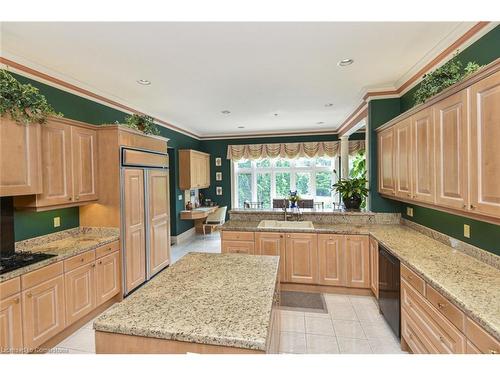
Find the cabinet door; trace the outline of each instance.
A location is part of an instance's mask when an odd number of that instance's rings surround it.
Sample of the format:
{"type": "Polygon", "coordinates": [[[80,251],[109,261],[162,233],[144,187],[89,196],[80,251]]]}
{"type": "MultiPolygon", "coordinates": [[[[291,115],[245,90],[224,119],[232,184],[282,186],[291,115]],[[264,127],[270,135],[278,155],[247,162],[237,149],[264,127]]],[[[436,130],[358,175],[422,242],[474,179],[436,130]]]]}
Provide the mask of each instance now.
{"type": "Polygon", "coordinates": [[[66,321],[68,326],[83,317],[94,309],[96,304],[95,299],[96,294],[95,287],[95,268],[96,264],[93,262],[77,268],[65,274],[65,289],[66,311],[66,321]]]}
{"type": "Polygon", "coordinates": [[[138,169],[125,169],[124,174],[124,201],[125,243],[124,252],[126,288],[126,293],[130,291],[141,284],[146,280],[145,237],[144,200],[144,178],[143,171],[138,169]]]}
{"type": "Polygon", "coordinates": [[[4,116],[0,116],[0,196],[12,196],[42,193],[41,174],[41,128],[39,124],[22,125],[15,122],[4,116]]]}
{"type": "Polygon", "coordinates": [[[267,255],[280,256],[280,282],[286,282],[285,261],[285,250],[286,246],[285,239],[285,235],[282,233],[275,233],[257,232],[255,235],[255,255],[267,255]]]}
{"type": "Polygon", "coordinates": [[[97,185],[97,132],[94,130],[72,126],[71,128],[72,136],[73,170],[74,198],[76,202],[98,200],[97,185]]]}
{"type": "Polygon", "coordinates": [[[379,193],[390,195],[395,195],[395,175],[394,166],[395,162],[394,153],[395,146],[394,135],[394,128],[392,127],[381,131],[378,135],[378,165],[379,193]]]}
{"type": "Polygon", "coordinates": [[[412,157],[411,134],[411,119],[409,118],[395,125],[396,142],[395,145],[395,157],[396,179],[396,196],[407,199],[411,199],[412,193],[412,157]]]}
{"type": "Polygon", "coordinates": [[[29,349],[36,348],[65,328],[65,318],[64,313],[65,309],[64,288],[64,275],[60,276],[42,283],[32,288],[26,290],[22,292],[23,325],[23,331],[24,347],[29,349]]]}
{"type": "Polygon", "coordinates": [[[96,273],[96,306],[98,306],[115,296],[120,292],[120,278],[119,251],[115,251],[115,252],[97,260],[96,273]]]}
{"type": "Polygon", "coordinates": [[[500,101],[500,71],[470,87],[471,108],[470,127],[470,144],[471,156],[470,165],[471,211],[494,217],[500,217],[500,101]]]}
{"type": "Polygon", "coordinates": [[[72,202],[73,198],[72,161],[71,146],[71,127],[65,124],[50,121],[42,126],[42,148],[43,192],[37,198],[37,206],[40,207],[54,205],[67,204],[72,202]]]}
{"type": "Polygon", "coordinates": [[[363,235],[346,235],[345,240],[346,268],[347,274],[346,283],[348,287],[365,288],[370,288],[370,267],[368,237],[363,235]]]}
{"type": "Polygon", "coordinates": [[[379,271],[378,262],[378,242],[372,238],[369,239],[370,257],[370,287],[374,295],[378,300],[378,275],[379,271]]]}
{"type": "Polygon", "coordinates": [[[317,234],[296,233],[286,234],[286,278],[288,282],[296,283],[315,284],[318,282],[318,259],[317,238],[317,234]]]}
{"type": "Polygon", "coordinates": [[[319,276],[319,284],[321,285],[346,286],[345,261],[345,255],[344,236],[331,234],[319,234],[318,239],[319,276]]]}
{"type": "Polygon", "coordinates": [[[222,247],[221,252],[224,253],[234,253],[243,254],[254,255],[254,241],[239,241],[223,240],[222,243],[222,247]]]}
{"type": "Polygon", "coordinates": [[[468,184],[467,159],[468,155],[467,148],[467,91],[463,90],[439,102],[434,105],[435,140],[436,172],[436,202],[438,205],[457,209],[465,209],[467,201],[467,182],[468,184]]]}
{"type": "Polygon", "coordinates": [[[205,155],[204,158],[204,168],[203,166],[204,174],[204,187],[209,187],[210,185],[210,155],[205,155]]]}
{"type": "Polygon", "coordinates": [[[22,349],[23,344],[22,331],[22,319],[21,310],[20,293],[1,300],[0,301],[0,352],[4,353],[6,352],[19,350],[22,349]]]}
{"type": "Polygon", "coordinates": [[[435,199],[434,178],[435,180],[434,169],[434,128],[433,123],[432,108],[427,108],[412,116],[413,127],[412,131],[413,145],[413,168],[412,172],[413,176],[413,199],[417,201],[433,203],[435,199]]]}
{"type": "Polygon", "coordinates": [[[170,243],[169,232],[170,228],[169,213],[169,177],[167,171],[154,170],[148,172],[148,216],[149,246],[150,250],[149,255],[149,276],[152,276],[169,264],[170,254],[170,243]]]}

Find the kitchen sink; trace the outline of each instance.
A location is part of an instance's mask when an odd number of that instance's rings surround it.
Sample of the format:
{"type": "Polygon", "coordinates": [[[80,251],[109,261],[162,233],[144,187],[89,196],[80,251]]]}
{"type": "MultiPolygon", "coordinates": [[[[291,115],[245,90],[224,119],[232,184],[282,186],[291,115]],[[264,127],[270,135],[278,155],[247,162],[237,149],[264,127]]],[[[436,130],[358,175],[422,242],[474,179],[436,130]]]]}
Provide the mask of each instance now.
{"type": "Polygon", "coordinates": [[[267,220],[263,220],[259,222],[258,228],[266,228],[275,229],[279,228],[288,229],[314,229],[313,223],[310,221],[287,221],[267,220]]]}

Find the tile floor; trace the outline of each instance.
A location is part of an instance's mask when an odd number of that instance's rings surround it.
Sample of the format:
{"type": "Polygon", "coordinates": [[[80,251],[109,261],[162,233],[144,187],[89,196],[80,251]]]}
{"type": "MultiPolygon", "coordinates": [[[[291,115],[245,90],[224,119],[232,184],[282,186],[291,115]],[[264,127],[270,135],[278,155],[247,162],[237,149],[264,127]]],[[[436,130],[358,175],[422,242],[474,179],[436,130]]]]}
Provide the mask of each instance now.
{"type": "MultiPolygon", "coordinates": [[[[294,354],[336,354],[340,353],[353,354],[399,354],[403,353],[395,336],[379,313],[374,297],[330,294],[324,294],[329,313],[317,313],[285,310],[281,310],[282,320],[280,343],[280,352],[294,354]]],[[[91,321],[59,344],[50,353],[73,354],[86,354],[95,353],[94,333],[91,321]]],[[[171,247],[172,264],[190,252],[205,252],[216,253],[220,252],[220,236],[218,232],[205,236],[196,236],[191,241],[171,247]]]]}

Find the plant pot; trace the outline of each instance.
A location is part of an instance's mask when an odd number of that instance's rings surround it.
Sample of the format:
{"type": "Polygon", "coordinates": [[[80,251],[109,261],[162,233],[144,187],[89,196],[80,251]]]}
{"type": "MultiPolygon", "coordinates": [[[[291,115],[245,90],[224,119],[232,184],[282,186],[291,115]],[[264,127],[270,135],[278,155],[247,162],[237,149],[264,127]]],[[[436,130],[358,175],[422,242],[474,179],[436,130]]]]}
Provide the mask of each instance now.
{"type": "Polygon", "coordinates": [[[346,210],[359,210],[362,202],[362,198],[360,196],[354,195],[349,198],[345,197],[342,197],[343,202],[346,210]]]}

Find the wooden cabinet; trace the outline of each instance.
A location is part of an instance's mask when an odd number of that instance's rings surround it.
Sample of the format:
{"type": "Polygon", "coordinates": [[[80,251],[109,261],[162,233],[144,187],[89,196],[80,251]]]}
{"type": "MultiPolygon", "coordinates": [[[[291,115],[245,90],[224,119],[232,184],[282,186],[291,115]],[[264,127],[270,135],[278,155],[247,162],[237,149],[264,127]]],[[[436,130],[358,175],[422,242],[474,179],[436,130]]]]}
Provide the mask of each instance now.
{"type": "Polygon", "coordinates": [[[371,238],[369,240],[370,266],[370,288],[377,299],[379,294],[378,284],[379,266],[379,256],[378,243],[375,239],[371,238]]]}
{"type": "Polygon", "coordinates": [[[412,144],[411,119],[406,119],[395,125],[395,195],[404,198],[411,198],[412,192],[412,144]]]}
{"type": "Polygon", "coordinates": [[[370,288],[370,262],[368,240],[368,236],[362,235],[349,235],[345,237],[346,257],[346,284],[348,287],[363,288],[370,288]]]}
{"type": "Polygon", "coordinates": [[[344,241],[344,235],[326,234],[318,234],[318,240],[319,278],[319,285],[345,286],[346,274],[345,270],[344,241]]]}
{"type": "Polygon", "coordinates": [[[65,317],[64,276],[60,275],[52,279],[43,282],[22,292],[23,328],[23,334],[24,348],[32,349],[37,347],[64,329],[65,325],[65,317]]]}
{"type": "Polygon", "coordinates": [[[286,279],[286,274],[285,253],[286,245],[285,234],[283,233],[259,232],[255,232],[255,255],[265,255],[280,256],[280,281],[285,283],[286,279]]]}
{"type": "Polygon", "coordinates": [[[500,71],[470,86],[470,107],[471,111],[470,120],[470,203],[469,207],[472,212],[500,218],[500,118],[500,71]]]}
{"type": "Polygon", "coordinates": [[[119,250],[96,260],[96,271],[95,275],[96,283],[96,307],[107,301],[119,293],[121,289],[120,284],[121,283],[120,276],[119,250]]]}
{"type": "Polygon", "coordinates": [[[221,253],[233,253],[244,254],[255,255],[255,245],[254,241],[238,241],[224,240],[222,242],[222,246],[221,253]]]}
{"type": "Polygon", "coordinates": [[[16,207],[21,208],[50,209],[56,206],[67,206],[76,205],[89,201],[94,201],[98,199],[97,186],[97,132],[93,129],[71,125],[56,119],[51,119],[41,127],[41,143],[42,155],[41,159],[42,169],[42,180],[43,190],[38,195],[31,195],[15,198],[16,207]]]}
{"type": "Polygon", "coordinates": [[[69,325],[75,322],[89,313],[95,308],[96,304],[95,277],[95,269],[96,265],[94,261],[92,263],[79,267],[65,274],[65,290],[66,312],[66,323],[69,325]]]}
{"type": "Polygon", "coordinates": [[[168,265],[170,260],[170,246],[169,193],[168,189],[169,185],[169,178],[168,171],[156,170],[148,171],[148,181],[149,191],[148,213],[149,243],[150,253],[149,262],[150,276],[154,275],[168,265]]]}
{"type": "Polygon", "coordinates": [[[125,212],[124,234],[125,245],[124,254],[126,267],[125,268],[125,280],[126,292],[129,292],[141,284],[146,280],[145,237],[144,193],[144,171],[139,169],[125,169],[124,174],[124,203],[123,208],[125,212]]]}
{"type": "Polygon", "coordinates": [[[317,284],[318,280],[318,259],[317,236],[316,234],[303,233],[290,233],[286,235],[286,268],[286,281],[294,283],[317,284]]]}
{"type": "Polygon", "coordinates": [[[488,354],[500,354],[500,342],[494,338],[478,325],[473,321],[467,317],[465,323],[465,330],[467,335],[467,339],[471,342],[469,350],[474,349],[481,353],[488,354]]]}
{"type": "Polygon", "coordinates": [[[179,150],[179,186],[181,190],[189,190],[197,188],[206,188],[210,186],[210,156],[209,154],[194,150],[179,150]]]}
{"type": "Polygon", "coordinates": [[[19,277],[7,281],[0,284],[0,353],[15,352],[23,348],[22,325],[21,297],[20,293],[21,287],[19,277]]]}
{"type": "Polygon", "coordinates": [[[432,112],[432,108],[426,108],[412,116],[412,150],[413,158],[412,171],[413,177],[412,181],[413,189],[413,194],[412,198],[417,201],[433,203],[435,198],[434,181],[434,125],[432,112]]]}
{"type": "Polygon", "coordinates": [[[395,195],[395,143],[394,128],[391,127],[382,131],[378,134],[378,171],[379,187],[378,189],[381,194],[391,195],[395,195]]]}
{"type": "Polygon", "coordinates": [[[468,173],[467,128],[468,115],[467,112],[467,90],[463,90],[435,104],[433,108],[434,112],[435,136],[436,196],[436,203],[441,206],[457,209],[463,209],[467,208],[468,173]]]}
{"type": "Polygon", "coordinates": [[[42,191],[41,176],[41,126],[38,124],[22,125],[17,123],[6,116],[0,116],[0,196],[14,196],[40,193],[42,191]]]}

